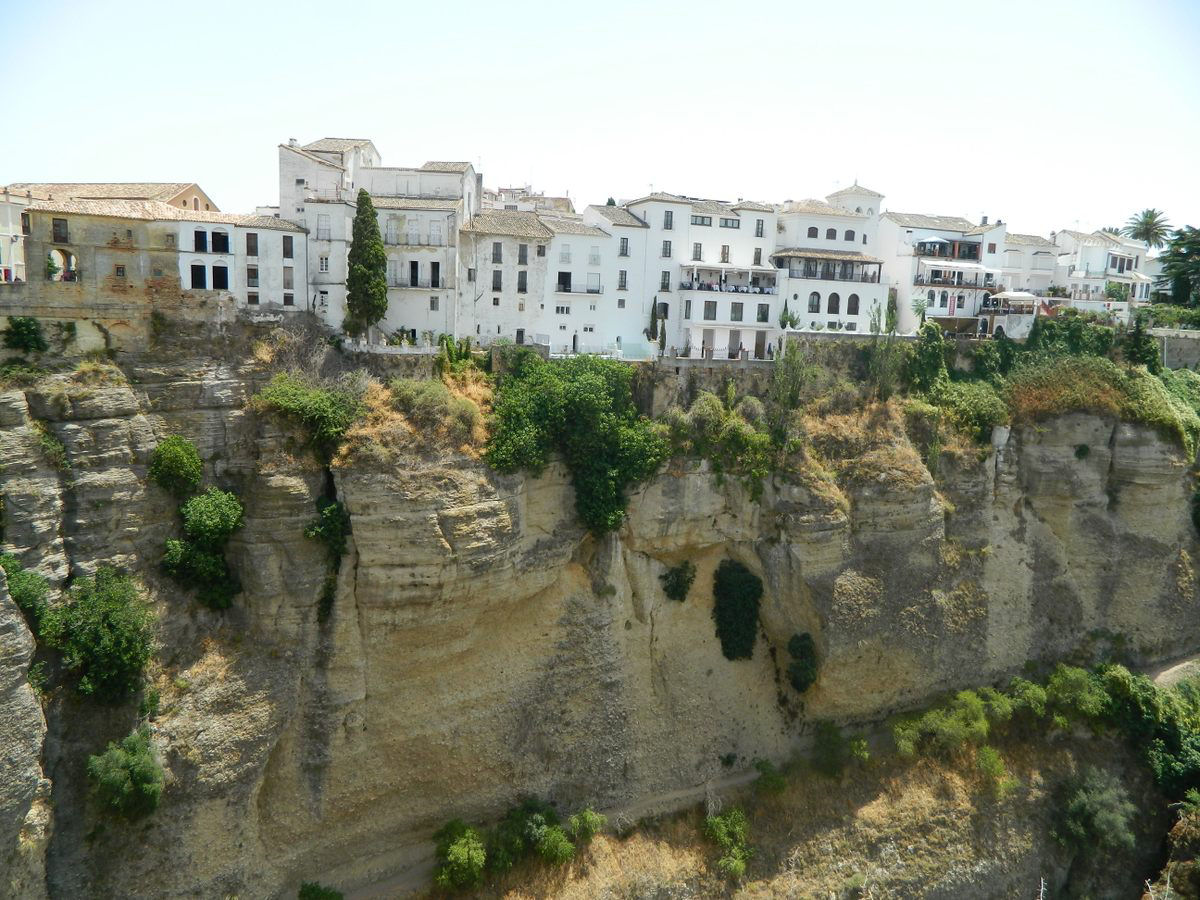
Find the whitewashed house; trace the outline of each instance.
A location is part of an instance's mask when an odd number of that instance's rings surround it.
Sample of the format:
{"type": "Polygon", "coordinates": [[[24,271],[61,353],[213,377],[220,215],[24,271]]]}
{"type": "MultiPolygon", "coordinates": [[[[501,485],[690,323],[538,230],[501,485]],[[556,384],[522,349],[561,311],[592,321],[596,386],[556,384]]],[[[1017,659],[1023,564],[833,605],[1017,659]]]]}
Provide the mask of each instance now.
{"type": "Polygon", "coordinates": [[[1070,230],[1063,230],[1051,234],[1058,251],[1055,274],[1055,283],[1067,288],[1070,305],[1083,310],[1111,316],[1119,321],[1129,322],[1130,303],[1149,301],[1156,276],[1142,271],[1150,252],[1147,244],[1126,237],[1101,231],[1086,233],[1070,230]],[[1112,301],[1105,292],[1109,283],[1123,285],[1129,292],[1130,302],[1112,301]]]}
{"type": "Polygon", "coordinates": [[[612,236],[601,261],[601,283],[607,286],[601,301],[601,314],[597,319],[598,342],[614,347],[623,358],[646,359],[657,353],[657,345],[652,346],[646,334],[657,285],[649,268],[649,225],[626,208],[620,206],[595,205],[585,208],[582,218],[586,223],[597,226],[612,236]]]}
{"type": "Polygon", "coordinates": [[[485,346],[501,338],[520,344],[551,344],[550,322],[561,319],[568,335],[574,332],[583,311],[575,309],[556,315],[554,311],[555,303],[546,288],[553,265],[549,252],[555,233],[543,223],[536,213],[529,211],[483,210],[460,227],[457,280],[460,287],[454,320],[448,333],[472,338],[485,346]]]}

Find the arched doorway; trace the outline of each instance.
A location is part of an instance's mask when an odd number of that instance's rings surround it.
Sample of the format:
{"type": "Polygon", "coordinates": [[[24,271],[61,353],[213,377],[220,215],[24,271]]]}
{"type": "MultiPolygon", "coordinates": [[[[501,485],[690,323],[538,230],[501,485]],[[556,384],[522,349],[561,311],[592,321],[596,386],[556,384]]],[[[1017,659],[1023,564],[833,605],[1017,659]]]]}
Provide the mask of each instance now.
{"type": "Polygon", "coordinates": [[[78,271],[76,257],[69,251],[62,248],[55,248],[47,254],[46,275],[47,279],[54,281],[73,282],[78,279],[78,271]]]}

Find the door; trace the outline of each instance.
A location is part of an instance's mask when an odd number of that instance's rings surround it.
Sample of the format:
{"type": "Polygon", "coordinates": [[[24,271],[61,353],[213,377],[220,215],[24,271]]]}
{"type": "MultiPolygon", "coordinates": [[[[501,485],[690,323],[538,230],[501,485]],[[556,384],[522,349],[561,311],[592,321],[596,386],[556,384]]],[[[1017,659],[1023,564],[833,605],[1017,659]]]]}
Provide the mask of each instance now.
{"type": "Polygon", "coordinates": [[[415,287],[419,285],[419,261],[410,261],[409,266],[410,272],[409,274],[410,286],[415,287]]]}
{"type": "Polygon", "coordinates": [[[714,329],[706,328],[702,332],[702,346],[703,352],[702,357],[709,358],[712,352],[714,344],[714,329]]]}
{"type": "Polygon", "coordinates": [[[740,355],[741,335],[740,330],[734,329],[729,330],[727,353],[728,359],[736,359],[740,355]]]}
{"type": "Polygon", "coordinates": [[[434,261],[431,264],[431,288],[439,288],[443,285],[440,284],[440,262],[434,261]]]}
{"type": "Polygon", "coordinates": [[[754,358],[759,359],[764,359],[766,354],[766,340],[767,332],[763,331],[757,331],[755,338],[754,358]]]}
{"type": "Polygon", "coordinates": [[[572,352],[577,354],[578,350],[578,333],[572,334],[572,352]]]}
{"type": "Polygon", "coordinates": [[[525,332],[523,328],[518,328],[516,331],[516,336],[515,341],[517,345],[524,345],[525,332]]]}

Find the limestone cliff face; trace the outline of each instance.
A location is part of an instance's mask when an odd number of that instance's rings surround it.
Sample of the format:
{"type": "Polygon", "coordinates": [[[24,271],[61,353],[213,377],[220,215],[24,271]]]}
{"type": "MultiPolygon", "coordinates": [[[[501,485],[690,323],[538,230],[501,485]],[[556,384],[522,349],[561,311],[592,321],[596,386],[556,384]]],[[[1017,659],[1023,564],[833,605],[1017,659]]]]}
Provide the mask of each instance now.
{"type": "Polygon", "coordinates": [[[133,711],[90,712],[62,691],[48,704],[49,736],[24,679],[30,640],[0,589],[0,719],[22,749],[0,788],[0,859],[17,896],[282,896],[308,877],[349,888],[396,876],[424,854],[429,833],[452,815],[485,820],[527,792],[561,803],[620,808],[729,775],[720,758],[782,757],[797,747],[815,717],[870,723],[945,690],[1016,672],[1027,659],[1061,658],[1107,635],[1121,634],[1135,660],[1163,659],[1200,645],[1188,468],[1179,452],[1146,429],[1077,414],[1035,428],[1001,429],[983,459],[943,460],[937,481],[879,478],[828,491],[802,477],[776,477],[756,502],[736,479],[718,479],[703,463],[677,461],[634,494],[622,531],[598,540],[580,530],[566,471],[553,467],[538,479],[499,475],[465,456],[411,457],[391,470],[335,469],[331,486],[351,511],[353,532],[329,622],[316,621],[324,553],[302,534],[328,479],[282,428],[243,409],[256,378],[250,370],[180,364],[127,368],[128,382],[93,386],[57,379],[0,394],[6,548],[57,581],[111,562],[141,574],[159,611],[161,713],[151,725],[169,779],[162,805],[144,824],[93,829],[81,760],[133,726],[133,711]],[[177,527],[172,500],[145,480],[149,450],[169,432],[190,436],[206,461],[206,479],[240,492],[248,517],[229,554],[246,590],[225,615],[206,611],[155,572],[163,541],[177,527]],[[763,577],[762,631],[752,661],[728,662],[721,654],[711,619],[712,570],[727,556],[740,560],[763,577]],[[820,679],[802,698],[786,682],[788,637],[812,632],[821,658],[820,679]],[[658,575],[685,557],[699,569],[690,597],[682,604],[664,598],[658,575]],[[64,441],[72,466],[59,472],[44,458],[33,419],[64,441]],[[53,784],[53,824],[44,812],[43,769],[53,784]]]}

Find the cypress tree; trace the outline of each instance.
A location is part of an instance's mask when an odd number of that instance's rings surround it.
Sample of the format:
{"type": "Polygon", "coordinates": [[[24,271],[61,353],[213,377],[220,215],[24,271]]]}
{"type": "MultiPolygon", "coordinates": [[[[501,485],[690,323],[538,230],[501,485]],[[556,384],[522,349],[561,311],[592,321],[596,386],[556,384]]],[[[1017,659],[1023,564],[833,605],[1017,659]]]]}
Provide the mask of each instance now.
{"type": "Polygon", "coordinates": [[[649,323],[649,327],[647,331],[649,337],[652,342],[657,340],[659,331],[657,309],[658,304],[656,297],[652,302],[649,323]]]}
{"type": "Polygon", "coordinates": [[[787,299],[786,298],[780,315],[779,326],[781,330],[786,330],[791,322],[791,318],[789,312],[787,299]]]}
{"type": "Polygon", "coordinates": [[[360,189],[357,200],[357,208],[352,231],[352,241],[348,256],[347,295],[347,313],[343,328],[350,334],[361,334],[384,317],[387,310],[386,254],[380,233],[375,209],[367,190],[360,189]]]}

